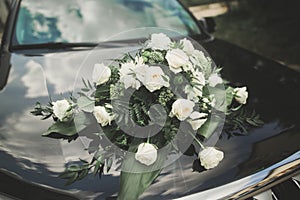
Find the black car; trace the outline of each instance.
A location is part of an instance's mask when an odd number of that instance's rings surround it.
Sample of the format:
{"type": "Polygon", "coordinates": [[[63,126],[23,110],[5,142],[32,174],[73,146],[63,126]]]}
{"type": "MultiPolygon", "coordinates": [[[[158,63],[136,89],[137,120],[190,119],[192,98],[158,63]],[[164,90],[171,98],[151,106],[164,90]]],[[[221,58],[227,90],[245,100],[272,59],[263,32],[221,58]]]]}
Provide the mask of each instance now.
{"type": "Polygon", "coordinates": [[[147,38],[151,32],[170,30],[171,33],[193,38],[207,50],[216,64],[222,67],[222,76],[236,86],[247,85],[250,95],[247,107],[256,111],[265,122],[263,126],[251,129],[247,135],[228,137],[225,132],[217,144],[225,153],[225,159],[217,168],[199,173],[191,170],[192,157],[183,156],[171,166],[165,169],[140,199],[261,199],[268,196],[264,199],[300,199],[300,193],[300,125],[299,120],[300,104],[300,74],[280,64],[222,40],[212,37],[181,3],[176,0],[62,0],[1,0],[1,12],[7,14],[1,45],[0,80],[0,199],[114,199],[117,195],[119,187],[119,172],[115,171],[105,175],[100,180],[92,175],[69,186],[65,186],[65,181],[57,177],[63,171],[66,162],[79,158],[88,158],[89,154],[84,150],[83,141],[77,140],[70,143],[64,140],[56,140],[40,137],[50,124],[50,121],[42,121],[30,114],[36,101],[47,103],[50,97],[54,99],[76,89],[77,77],[85,73],[84,67],[90,63],[84,59],[88,56],[94,60],[102,60],[97,55],[116,54],[138,47],[140,38],[147,38]]]}

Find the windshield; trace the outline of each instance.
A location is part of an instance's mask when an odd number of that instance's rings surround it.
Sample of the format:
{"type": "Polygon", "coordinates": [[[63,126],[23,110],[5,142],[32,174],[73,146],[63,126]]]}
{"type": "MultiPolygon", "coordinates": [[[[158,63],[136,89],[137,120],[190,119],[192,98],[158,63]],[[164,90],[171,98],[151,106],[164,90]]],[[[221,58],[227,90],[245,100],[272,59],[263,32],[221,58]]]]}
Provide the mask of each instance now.
{"type": "MultiPolygon", "coordinates": [[[[182,35],[193,35],[200,34],[200,30],[194,20],[176,0],[84,0],[23,0],[22,2],[17,20],[13,45],[41,44],[46,43],[96,43],[107,40],[113,36],[136,28],[151,27],[156,27],[165,28],[177,32],[182,35]]],[[[130,39],[136,36],[124,34],[129,38],[121,38],[123,39],[130,39]]],[[[149,35],[145,32],[145,36],[149,35]]]]}

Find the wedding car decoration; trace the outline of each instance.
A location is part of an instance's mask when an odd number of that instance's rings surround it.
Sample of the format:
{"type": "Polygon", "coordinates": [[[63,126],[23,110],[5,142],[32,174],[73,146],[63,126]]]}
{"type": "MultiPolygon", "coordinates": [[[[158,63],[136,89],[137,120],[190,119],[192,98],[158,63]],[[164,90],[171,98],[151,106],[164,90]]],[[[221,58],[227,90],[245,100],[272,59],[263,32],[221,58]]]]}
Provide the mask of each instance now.
{"type": "Polygon", "coordinates": [[[67,166],[61,177],[67,179],[67,185],[85,177],[91,172],[98,175],[108,173],[113,164],[121,166],[119,199],[137,199],[150,185],[157,177],[165,165],[166,161],[171,159],[170,154],[175,153],[193,156],[198,154],[198,161],[206,170],[210,170],[218,165],[226,157],[221,149],[205,145],[205,141],[213,134],[217,128],[224,125],[226,131],[235,130],[242,134],[246,132],[248,127],[262,125],[258,115],[253,112],[247,112],[242,106],[247,103],[248,94],[247,87],[235,88],[221,78],[219,74],[221,69],[214,66],[212,60],[203,51],[196,49],[190,40],[184,39],[173,40],[163,33],[154,34],[144,43],[142,48],[119,59],[114,58],[112,64],[95,63],[91,79],[82,81],[84,86],[76,95],[50,102],[45,106],[38,102],[32,112],[33,115],[42,116],[43,120],[52,117],[55,121],[42,136],[68,139],[70,141],[81,135],[93,135],[95,145],[88,149],[93,158],[89,161],[81,160],[81,164],[74,163],[67,166]]]}

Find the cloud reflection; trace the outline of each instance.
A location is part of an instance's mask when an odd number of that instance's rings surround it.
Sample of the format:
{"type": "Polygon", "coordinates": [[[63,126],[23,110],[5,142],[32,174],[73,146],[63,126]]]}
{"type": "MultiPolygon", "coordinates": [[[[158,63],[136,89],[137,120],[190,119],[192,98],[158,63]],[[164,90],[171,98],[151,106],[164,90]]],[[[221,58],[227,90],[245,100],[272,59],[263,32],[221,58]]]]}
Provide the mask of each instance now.
{"type": "MultiPolygon", "coordinates": [[[[95,43],[109,39],[111,36],[137,28],[150,27],[165,28],[173,30],[184,35],[200,33],[200,31],[196,24],[178,2],[174,0],[164,1],[159,0],[147,1],[143,0],[139,1],[133,0],[103,0],[99,1],[95,0],[54,0],[48,1],[32,0],[23,1],[18,21],[16,34],[18,42],[28,44],[37,43],[60,42],[78,43],[83,42],[88,42],[95,43]]],[[[131,35],[126,35],[126,39],[136,37],[131,35]]]]}
{"type": "Polygon", "coordinates": [[[27,68],[27,72],[21,79],[27,89],[25,96],[25,97],[32,98],[47,96],[48,96],[48,91],[46,85],[45,79],[42,67],[40,64],[32,60],[29,60],[25,65],[26,70],[27,68]]]}
{"type": "Polygon", "coordinates": [[[33,21],[32,25],[33,27],[32,34],[36,36],[50,39],[56,37],[56,42],[62,41],[67,42],[73,42],[94,41],[92,42],[102,41],[115,34],[137,27],[142,27],[146,24],[142,20],[137,17],[135,12],[128,12],[128,8],[121,3],[116,3],[115,0],[93,1],[69,1],[53,0],[49,1],[31,0],[22,2],[22,4],[29,12],[33,21]],[[125,23],[119,19],[126,19],[126,23],[125,23]],[[56,33],[59,32],[60,36],[56,33]]]}
{"type": "Polygon", "coordinates": [[[70,143],[66,141],[49,139],[42,137],[41,134],[51,125],[52,121],[50,120],[41,121],[40,119],[30,114],[30,108],[29,108],[21,113],[14,113],[7,117],[5,121],[5,127],[0,127],[0,133],[2,138],[6,138],[4,140],[0,140],[0,149],[8,153],[14,157],[24,160],[28,160],[34,163],[42,163],[46,165],[49,171],[60,172],[64,170],[64,166],[67,161],[78,161],[78,158],[89,158],[90,156],[84,149],[82,144],[80,140],[70,143]]]}

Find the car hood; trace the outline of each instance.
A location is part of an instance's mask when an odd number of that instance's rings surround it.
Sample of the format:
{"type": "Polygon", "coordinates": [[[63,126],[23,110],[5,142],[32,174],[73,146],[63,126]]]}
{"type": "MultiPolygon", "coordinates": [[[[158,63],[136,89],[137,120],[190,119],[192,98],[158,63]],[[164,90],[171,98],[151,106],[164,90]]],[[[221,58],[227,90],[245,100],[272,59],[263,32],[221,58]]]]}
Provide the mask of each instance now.
{"type": "MultiPolygon", "coordinates": [[[[54,100],[67,96],[71,92],[76,93],[82,85],[82,78],[90,79],[94,63],[101,62],[111,62],[111,58],[119,57],[125,52],[135,51],[138,47],[132,45],[131,47],[109,48],[96,48],[92,50],[78,50],[39,54],[32,52],[20,51],[11,55],[11,68],[7,86],[0,92],[0,176],[9,183],[0,188],[0,192],[8,194],[24,199],[31,199],[33,192],[57,199],[103,199],[117,194],[119,187],[119,173],[117,169],[110,173],[103,176],[101,180],[91,175],[84,179],[69,186],[64,185],[65,181],[56,177],[63,170],[66,162],[80,158],[89,160],[90,156],[85,150],[86,141],[79,139],[70,143],[66,141],[41,137],[42,133],[50,126],[51,120],[43,121],[29,113],[37,101],[46,104],[49,100],[49,96],[54,100]]],[[[298,115],[299,107],[299,74],[287,69],[279,64],[223,41],[215,39],[216,40],[202,44],[211,55],[217,66],[223,67],[222,75],[235,86],[247,86],[250,95],[247,106],[250,109],[255,109],[265,123],[262,127],[250,129],[248,136],[222,137],[215,146],[225,151],[225,158],[216,169],[198,172],[192,170],[192,164],[196,157],[183,156],[173,164],[165,168],[158,178],[143,195],[141,199],[170,199],[216,187],[239,179],[271,166],[296,152],[300,149],[299,119],[298,115]]]]}

